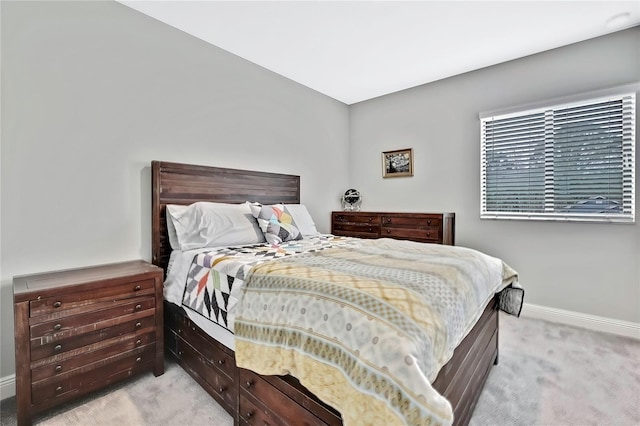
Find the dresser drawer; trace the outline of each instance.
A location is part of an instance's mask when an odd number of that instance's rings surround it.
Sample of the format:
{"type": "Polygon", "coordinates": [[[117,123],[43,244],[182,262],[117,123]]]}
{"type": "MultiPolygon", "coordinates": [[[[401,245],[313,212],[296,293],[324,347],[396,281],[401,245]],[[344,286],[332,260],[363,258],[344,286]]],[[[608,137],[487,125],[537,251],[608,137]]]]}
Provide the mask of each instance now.
{"type": "Polygon", "coordinates": [[[439,228],[435,227],[419,228],[383,227],[381,229],[381,237],[384,237],[400,239],[406,239],[416,241],[429,241],[438,242],[440,238],[439,235],[439,228]]]}
{"type": "Polygon", "coordinates": [[[350,224],[344,224],[340,223],[338,224],[334,224],[332,233],[335,235],[350,236],[358,237],[363,238],[378,238],[379,236],[380,227],[378,225],[358,224],[348,223],[350,224]]]}
{"type": "Polygon", "coordinates": [[[180,324],[177,329],[178,335],[186,341],[193,342],[193,345],[198,348],[198,352],[211,362],[222,372],[230,377],[235,376],[236,366],[234,356],[229,355],[215,347],[209,344],[206,338],[196,331],[197,329],[190,324],[180,324]]]}
{"type": "Polygon", "coordinates": [[[385,216],[382,216],[382,226],[394,226],[414,228],[415,227],[432,227],[439,228],[441,225],[441,220],[436,217],[424,217],[396,215],[389,215],[385,216]]]}
{"type": "Polygon", "coordinates": [[[154,331],[138,334],[130,334],[106,340],[96,344],[88,346],[79,350],[66,352],[57,356],[50,357],[32,363],[31,379],[34,383],[51,377],[56,377],[73,371],[82,370],[82,368],[106,358],[107,358],[154,343],[156,338],[154,331]]]}
{"type": "Polygon", "coordinates": [[[135,281],[107,287],[100,290],[100,296],[96,298],[95,292],[74,292],[57,296],[33,300],[29,302],[30,312],[30,317],[32,318],[45,315],[49,315],[56,318],[78,314],[84,312],[92,311],[97,309],[95,305],[105,306],[115,303],[119,300],[144,295],[154,295],[154,279],[148,279],[146,280],[135,281]]]}
{"type": "Polygon", "coordinates": [[[155,344],[152,344],[140,350],[134,350],[127,353],[120,357],[115,357],[108,359],[97,368],[74,375],[71,375],[54,380],[45,380],[37,383],[33,383],[31,396],[33,404],[40,404],[48,400],[61,398],[64,399],[75,396],[80,393],[80,389],[88,390],[94,387],[92,383],[96,382],[102,384],[118,378],[122,373],[131,374],[149,368],[149,364],[153,364],[155,360],[155,344]]]}
{"type": "MultiPolygon", "coordinates": [[[[44,343],[51,341],[55,341],[89,332],[97,328],[101,328],[100,323],[106,321],[116,321],[120,317],[155,309],[155,297],[141,297],[137,298],[116,301],[116,305],[110,304],[107,306],[114,306],[105,309],[101,303],[94,308],[103,307],[92,312],[84,313],[80,315],[67,316],[50,321],[36,324],[30,327],[30,334],[32,339],[39,338],[44,343]]],[[[140,316],[142,316],[153,313],[145,313],[140,316]]]]}
{"type": "Polygon", "coordinates": [[[240,425],[280,425],[282,424],[276,416],[270,411],[258,407],[254,400],[247,397],[244,393],[240,393],[239,398],[239,408],[240,425]]]}
{"type": "MultiPolygon", "coordinates": [[[[31,339],[31,358],[32,362],[40,359],[59,354],[104,340],[114,337],[136,332],[148,328],[154,328],[156,319],[155,320],[154,311],[145,311],[141,314],[148,313],[149,317],[135,318],[126,322],[100,329],[84,334],[53,342],[47,341],[42,338],[31,339]]],[[[129,316],[106,321],[104,322],[112,324],[123,319],[128,319],[129,316]]]]}
{"type": "Polygon", "coordinates": [[[240,393],[239,412],[245,424],[256,425],[261,425],[265,424],[274,425],[324,425],[324,422],[274,387],[268,382],[251,371],[244,369],[239,369],[240,393]],[[278,416],[274,415],[268,407],[278,407],[278,416]]]}
{"type": "Polygon", "coordinates": [[[222,403],[227,405],[235,409],[236,403],[237,388],[235,387],[234,380],[225,373],[215,365],[211,363],[201,354],[179,337],[176,342],[177,350],[177,355],[183,366],[189,369],[193,369],[197,374],[205,380],[207,384],[213,388],[218,396],[222,398],[222,403]]]}
{"type": "Polygon", "coordinates": [[[239,396],[239,424],[242,425],[277,426],[302,425],[300,424],[308,425],[314,423],[302,423],[302,419],[294,423],[288,422],[283,418],[270,410],[263,407],[252,398],[242,393],[239,396]]]}
{"type": "Polygon", "coordinates": [[[380,216],[375,214],[346,213],[334,213],[333,218],[334,222],[341,223],[351,223],[374,224],[380,224],[380,216]]]}

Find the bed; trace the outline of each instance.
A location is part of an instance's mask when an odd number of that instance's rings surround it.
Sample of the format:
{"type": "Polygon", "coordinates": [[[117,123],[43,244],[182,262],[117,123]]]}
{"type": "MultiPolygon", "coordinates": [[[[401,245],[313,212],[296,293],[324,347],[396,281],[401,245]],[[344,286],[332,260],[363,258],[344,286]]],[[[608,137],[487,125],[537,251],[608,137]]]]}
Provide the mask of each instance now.
{"type": "MultiPolygon", "coordinates": [[[[236,353],[222,339],[212,337],[210,330],[182,307],[165,301],[165,339],[167,352],[228,412],[233,416],[235,424],[317,424],[338,425],[343,423],[339,412],[316,396],[291,375],[263,375],[236,366],[236,353]]],[[[300,177],[292,175],[153,161],[152,166],[152,249],[153,263],[167,270],[171,252],[167,228],[166,211],[167,205],[188,205],[200,201],[236,204],[244,203],[248,200],[265,204],[300,204],[300,177]]],[[[502,292],[489,298],[473,327],[458,345],[447,363],[440,369],[432,383],[433,389],[450,403],[455,425],[464,425],[468,423],[491,367],[498,362],[498,309],[502,298],[514,298],[513,294],[502,292]]]]}

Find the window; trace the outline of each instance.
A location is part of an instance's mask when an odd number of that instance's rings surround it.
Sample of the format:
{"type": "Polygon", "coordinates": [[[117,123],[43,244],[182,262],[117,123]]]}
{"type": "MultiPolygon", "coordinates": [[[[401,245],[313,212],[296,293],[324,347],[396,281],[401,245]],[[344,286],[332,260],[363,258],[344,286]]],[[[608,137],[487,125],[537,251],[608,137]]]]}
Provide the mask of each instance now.
{"type": "Polygon", "coordinates": [[[481,115],[481,218],[516,219],[575,220],[635,222],[635,91],[619,94],[498,115],[490,114],[481,115]]]}

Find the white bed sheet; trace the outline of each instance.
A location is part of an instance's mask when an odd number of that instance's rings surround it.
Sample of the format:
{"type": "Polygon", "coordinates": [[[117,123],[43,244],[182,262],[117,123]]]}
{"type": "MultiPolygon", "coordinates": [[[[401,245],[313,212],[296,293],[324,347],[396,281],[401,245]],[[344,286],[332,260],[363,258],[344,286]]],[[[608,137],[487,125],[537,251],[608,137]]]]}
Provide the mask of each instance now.
{"type": "MultiPolygon", "coordinates": [[[[194,256],[199,253],[215,250],[215,248],[204,248],[185,251],[174,250],[171,254],[167,270],[167,276],[164,283],[164,299],[182,308],[182,300],[184,289],[184,281],[194,256]]],[[[206,333],[230,349],[235,350],[235,342],[233,333],[219,325],[211,321],[188,309],[182,309],[187,313],[188,317],[206,333]]]]}

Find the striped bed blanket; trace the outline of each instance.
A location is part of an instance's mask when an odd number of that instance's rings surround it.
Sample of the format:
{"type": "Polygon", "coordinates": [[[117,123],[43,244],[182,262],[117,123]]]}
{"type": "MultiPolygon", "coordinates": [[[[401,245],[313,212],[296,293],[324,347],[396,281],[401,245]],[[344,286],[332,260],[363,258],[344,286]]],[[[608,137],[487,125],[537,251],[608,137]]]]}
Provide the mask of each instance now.
{"type": "Polygon", "coordinates": [[[235,337],[237,365],[265,375],[291,374],[317,396],[340,411],[345,425],[449,425],[454,421],[450,403],[430,386],[440,369],[447,363],[456,347],[476,323],[489,300],[497,294],[500,309],[519,316],[524,294],[517,281],[517,273],[501,260],[471,249],[386,239],[366,240],[344,238],[330,242],[330,247],[253,265],[247,272],[236,308],[235,337]]]}

